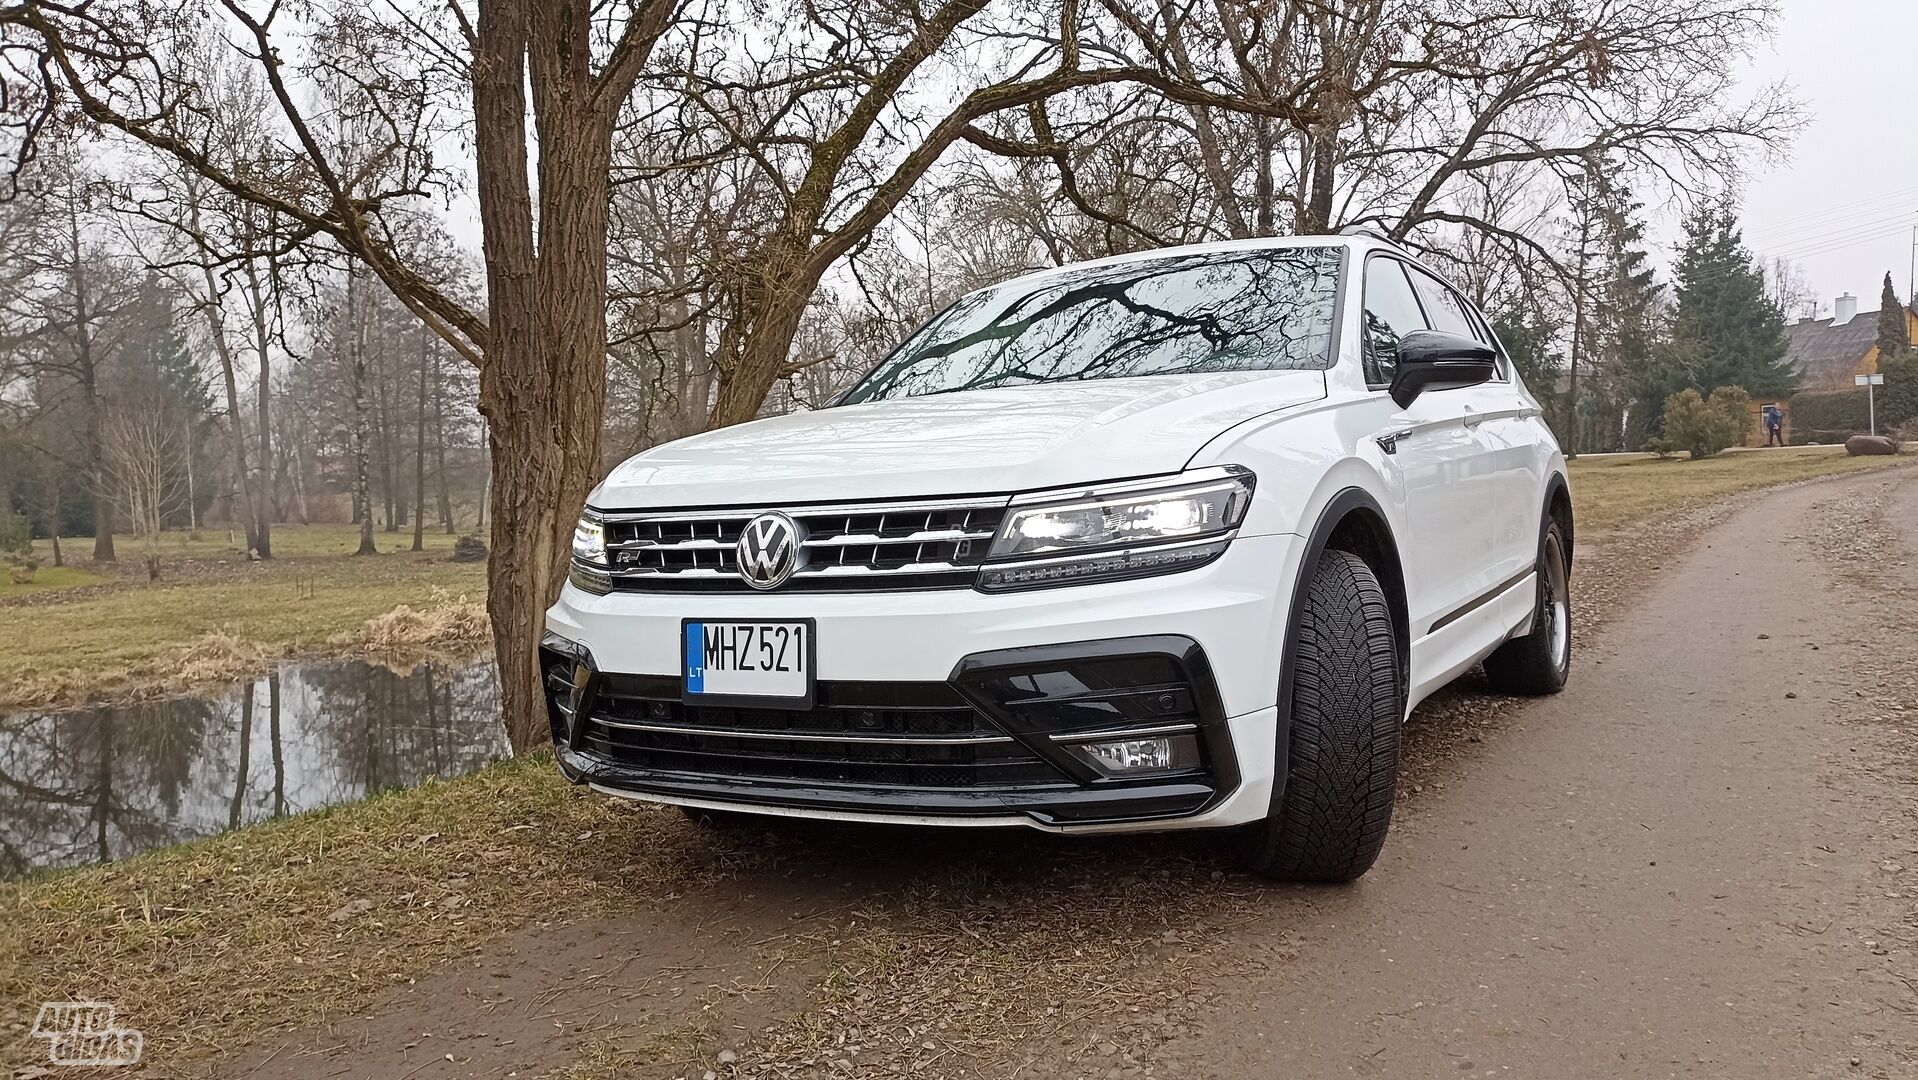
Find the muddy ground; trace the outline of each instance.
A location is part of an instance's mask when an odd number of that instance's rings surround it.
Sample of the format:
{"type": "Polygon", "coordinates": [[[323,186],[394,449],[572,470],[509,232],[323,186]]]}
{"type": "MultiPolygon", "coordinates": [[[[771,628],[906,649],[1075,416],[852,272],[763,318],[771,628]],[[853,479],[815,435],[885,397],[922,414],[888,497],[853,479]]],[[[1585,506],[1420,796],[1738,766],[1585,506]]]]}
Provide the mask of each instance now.
{"type": "Polygon", "coordinates": [[[1218,843],[1189,838],[1070,841],[1040,836],[803,825],[714,833],[737,867],[628,919],[575,921],[554,896],[553,919],[397,990],[371,1010],[234,1049],[214,1065],[228,1076],[425,1078],[511,1075],[1061,1077],[1918,1077],[1918,470],[1901,469],[1778,490],[1581,548],[1575,579],[1581,622],[1571,686],[1559,697],[1522,703],[1491,697],[1470,680],[1421,709],[1412,722],[1399,810],[1382,862],[1361,882],[1345,889],[1272,886],[1236,873],[1218,843]]]}

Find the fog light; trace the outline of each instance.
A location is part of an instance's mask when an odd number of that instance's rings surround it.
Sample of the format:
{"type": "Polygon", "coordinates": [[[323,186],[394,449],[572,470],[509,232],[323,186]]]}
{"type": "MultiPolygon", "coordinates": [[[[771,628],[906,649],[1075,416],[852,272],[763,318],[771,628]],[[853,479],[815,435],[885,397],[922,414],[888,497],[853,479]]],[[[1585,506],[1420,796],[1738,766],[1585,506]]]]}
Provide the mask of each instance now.
{"type": "Polygon", "coordinates": [[[1111,775],[1128,775],[1143,772],[1195,768],[1199,763],[1197,740],[1193,735],[1175,735],[1081,743],[1079,748],[1097,767],[1111,775]]]}

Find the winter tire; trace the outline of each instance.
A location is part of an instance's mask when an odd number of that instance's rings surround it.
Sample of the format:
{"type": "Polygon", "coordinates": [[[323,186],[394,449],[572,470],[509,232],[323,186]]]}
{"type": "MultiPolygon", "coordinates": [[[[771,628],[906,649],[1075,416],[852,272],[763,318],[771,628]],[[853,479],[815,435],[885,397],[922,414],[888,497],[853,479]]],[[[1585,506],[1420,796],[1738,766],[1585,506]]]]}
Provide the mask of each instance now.
{"type": "Polygon", "coordinates": [[[1387,834],[1395,796],[1404,694],[1393,619],[1386,593],[1371,568],[1355,554],[1329,549],[1322,553],[1301,598],[1290,682],[1289,751],[1283,789],[1276,793],[1268,818],[1247,828],[1245,862],[1255,872],[1282,879],[1318,882],[1346,882],[1362,876],[1375,862],[1387,834]]]}
{"type": "Polygon", "coordinates": [[[1565,685],[1570,669],[1571,635],[1569,588],[1569,561],[1560,523],[1548,519],[1542,536],[1537,572],[1537,605],[1531,628],[1525,636],[1508,641],[1485,659],[1484,666],[1491,687],[1498,692],[1519,695],[1545,695],[1558,693],[1565,685]]]}

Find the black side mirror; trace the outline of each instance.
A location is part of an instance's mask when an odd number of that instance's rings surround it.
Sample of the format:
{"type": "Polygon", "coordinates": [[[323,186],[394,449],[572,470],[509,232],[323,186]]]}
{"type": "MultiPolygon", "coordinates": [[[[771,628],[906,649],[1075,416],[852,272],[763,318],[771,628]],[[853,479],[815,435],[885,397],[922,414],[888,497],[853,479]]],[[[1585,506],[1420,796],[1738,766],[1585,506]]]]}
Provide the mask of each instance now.
{"type": "Polygon", "coordinates": [[[1467,337],[1440,331],[1420,330],[1407,333],[1399,340],[1397,369],[1389,388],[1391,398],[1401,408],[1408,407],[1423,391],[1459,388],[1480,384],[1496,377],[1496,353],[1492,347],[1467,337]]]}

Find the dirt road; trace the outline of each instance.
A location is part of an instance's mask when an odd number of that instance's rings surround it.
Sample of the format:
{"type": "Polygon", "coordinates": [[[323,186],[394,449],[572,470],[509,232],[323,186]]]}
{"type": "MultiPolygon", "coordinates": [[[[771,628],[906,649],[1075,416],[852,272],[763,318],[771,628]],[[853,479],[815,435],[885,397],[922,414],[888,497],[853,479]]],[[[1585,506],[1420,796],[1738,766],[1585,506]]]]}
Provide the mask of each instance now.
{"type": "Polygon", "coordinates": [[[589,1072],[634,1076],[1413,1077],[1918,1077],[1918,470],[1902,469],[1768,493],[1720,520],[1683,554],[1583,563],[1574,588],[1600,596],[1656,564],[1649,586],[1579,641],[1571,687],[1554,699],[1510,705],[1464,690],[1416,717],[1404,800],[1382,862],[1358,885],[1342,889],[1265,888],[1179,841],[1081,843],[835,828],[740,839],[742,868],[614,938],[605,926],[534,928],[508,950],[474,958],[399,993],[375,1013],[268,1042],[225,1063],[237,1075],[426,1077],[546,1073],[587,1061],[589,1072]]]}

